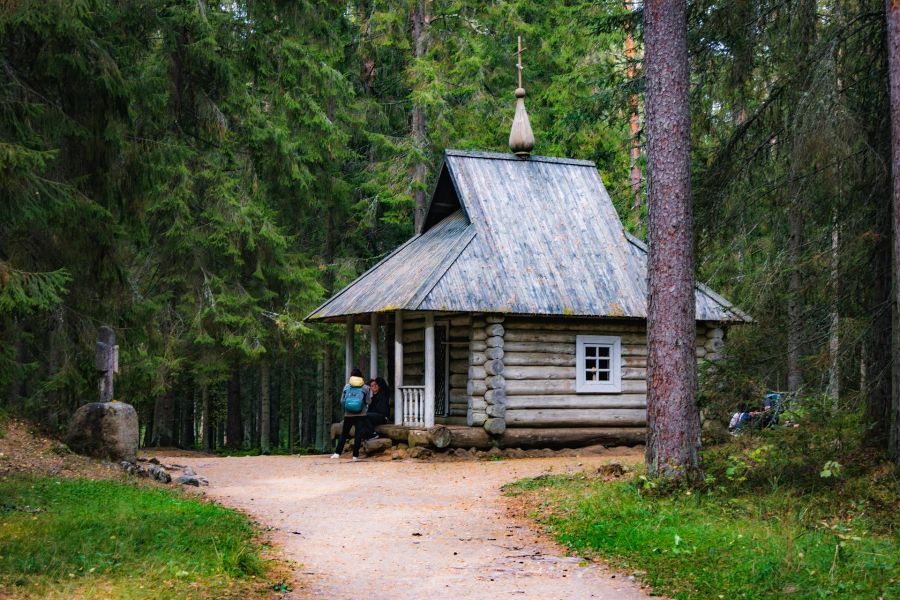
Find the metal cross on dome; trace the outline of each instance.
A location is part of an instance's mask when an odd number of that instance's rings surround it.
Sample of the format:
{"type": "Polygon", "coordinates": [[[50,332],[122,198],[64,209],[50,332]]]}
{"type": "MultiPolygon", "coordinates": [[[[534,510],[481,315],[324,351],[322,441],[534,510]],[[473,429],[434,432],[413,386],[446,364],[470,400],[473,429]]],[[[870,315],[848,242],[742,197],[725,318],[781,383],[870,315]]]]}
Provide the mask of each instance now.
{"type": "Polygon", "coordinates": [[[518,35],[518,50],[512,54],[518,55],[517,56],[518,87],[521,88],[523,87],[522,82],[522,72],[523,68],[522,61],[522,52],[528,48],[523,48],[522,43],[522,37],[518,35]]]}

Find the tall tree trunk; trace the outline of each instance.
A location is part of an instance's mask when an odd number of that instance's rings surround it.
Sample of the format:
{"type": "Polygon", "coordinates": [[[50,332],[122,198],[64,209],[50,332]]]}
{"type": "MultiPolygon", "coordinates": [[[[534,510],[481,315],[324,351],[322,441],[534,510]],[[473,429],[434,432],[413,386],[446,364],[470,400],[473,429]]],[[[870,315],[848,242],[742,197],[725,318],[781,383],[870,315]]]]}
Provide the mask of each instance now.
{"type": "Polygon", "coordinates": [[[895,461],[900,465],[900,315],[898,311],[900,307],[900,0],[885,0],[887,28],[887,46],[890,96],[891,142],[891,165],[893,212],[893,280],[894,288],[892,301],[893,311],[893,337],[892,341],[893,371],[893,398],[891,414],[891,423],[888,449],[895,461]]]}
{"type": "MultiPolygon", "coordinates": [[[[640,165],[640,157],[641,153],[639,135],[640,126],[639,111],[639,100],[637,94],[630,94],[629,99],[631,147],[630,148],[630,179],[632,198],[632,209],[640,222],[642,204],[641,189],[642,176],[640,165]]],[[[625,40],[624,44],[626,63],[627,61],[626,72],[628,81],[632,82],[636,76],[636,53],[634,39],[631,26],[627,26],[625,33],[625,40]]],[[[633,3],[626,0],[625,5],[626,10],[633,10],[633,3]]]]}
{"type": "Polygon", "coordinates": [[[289,378],[289,396],[290,410],[289,408],[290,416],[288,431],[288,449],[290,454],[294,454],[297,425],[297,411],[295,391],[295,377],[292,369],[290,369],[289,378]]]}
{"type": "Polygon", "coordinates": [[[201,389],[202,431],[202,447],[204,451],[208,452],[213,449],[212,436],[213,432],[213,428],[211,420],[210,401],[208,390],[208,386],[203,385],[201,389]]]}
{"type": "Polygon", "coordinates": [[[800,269],[802,246],[801,238],[803,224],[799,206],[799,198],[795,197],[792,201],[789,210],[789,245],[788,252],[790,267],[788,282],[787,317],[788,321],[787,326],[787,387],[790,392],[799,392],[803,382],[801,364],[801,334],[803,322],[802,315],[802,295],[800,269]]]}
{"type": "Polygon", "coordinates": [[[693,263],[693,226],[690,179],[690,117],[688,101],[689,76],[687,46],[686,0],[669,1],[651,0],[644,4],[645,33],[646,117],[649,175],[648,352],[648,423],[646,462],[650,475],[676,479],[695,476],[699,472],[700,420],[695,396],[697,385],[695,350],[696,331],[693,263]]]}
{"type": "Polygon", "coordinates": [[[325,424],[330,421],[330,417],[326,413],[326,403],[325,399],[328,393],[327,388],[329,387],[330,365],[332,360],[330,344],[326,346],[324,357],[317,362],[317,378],[320,383],[317,390],[316,401],[316,419],[317,425],[315,435],[315,444],[317,449],[322,450],[326,448],[328,437],[325,424]]]}
{"type": "Polygon", "coordinates": [[[832,217],[832,226],[830,288],[832,297],[829,330],[829,356],[830,362],[828,390],[831,397],[833,410],[837,413],[840,394],[840,364],[839,360],[840,340],[840,304],[839,300],[840,294],[839,260],[840,238],[837,209],[834,209],[832,217]]]}
{"type": "Polygon", "coordinates": [[[154,413],[154,437],[151,444],[158,447],[163,447],[174,446],[176,442],[175,437],[175,403],[174,392],[170,389],[156,398],[154,413]]]}
{"type": "Polygon", "coordinates": [[[240,449],[243,445],[244,430],[241,412],[241,392],[240,367],[236,364],[232,366],[232,372],[227,389],[227,419],[226,440],[228,449],[240,449]]]}
{"type": "Polygon", "coordinates": [[[181,412],[182,419],[181,426],[182,433],[181,438],[181,447],[191,449],[195,447],[195,391],[192,385],[190,389],[183,394],[182,398],[183,408],[181,412]]]}
{"type": "Polygon", "coordinates": [[[260,362],[259,371],[259,386],[260,408],[259,434],[260,448],[261,453],[266,454],[270,452],[270,379],[270,368],[267,359],[260,362]]]}
{"type": "MultiPolygon", "coordinates": [[[[427,165],[427,135],[425,109],[419,102],[413,102],[411,130],[413,142],[418,154],[417,162],[414,167],[413,181],[414,189],[415,210],[414,217],[415,233],[421,233],[424,226],[426,205],[427,165]]],[[[415,59],[418,60],[424,57],[427,51],[427,26],[428,22],[427,7],[427,0],[416,0],[411,17],[412,25],[412,43],[415,59]]]]}

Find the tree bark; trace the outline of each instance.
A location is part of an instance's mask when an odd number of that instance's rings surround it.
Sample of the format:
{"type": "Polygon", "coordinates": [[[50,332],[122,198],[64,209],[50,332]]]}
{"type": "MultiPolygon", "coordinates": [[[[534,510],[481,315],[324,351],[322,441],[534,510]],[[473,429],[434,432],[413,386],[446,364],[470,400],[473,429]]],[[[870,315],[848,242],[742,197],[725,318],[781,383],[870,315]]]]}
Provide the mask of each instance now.
{"type": "Polygon", "coordinates": [[[832,407],[835,412],[839,409],[840,387],[840,364],[839,360],[840,340],[840,319],[839,304],[840,288],[839,263],[840,237],[837,210],[833,211],[832,226],[831,263],[830,283],[831,295],[831,311],[829,329],[829,354],[830,362],[828,392],[832,400],[832,407]]]}
{"type": "Polygon", "coordinates": [[[243,445],[243,422],[241,412],[241,392],[240,369],[238,365],[233,365],[231,378],[229,381],[227,391],[227,413],[226,444],[229,449],[240,449],[243,445]]]}
{"type": "Polygon", "coordinates": [[[686,8],[684,0],[669,2],[651,0],[644,3],[645,33],[646,121],[648,142],[649,192],[648,330],[648,425],[646,461],[650,475],[674,479],[691,478],[699,474],[700,420],[695,397],[697,385],[695,350],[696,331],[693,262],[693,226],[690,179],[690,117],[688,101],[689,74],[688,69],[686,8]]]}
{"type": "Polygon", "coordinates": [[[175,402],[172,390],[168,390],[156,398],[154,410],[154,436],[152,441],[152,445],[158,447],[166,447],[175,445],[175,433],[174,429],[175,413],[175,402]]]}
{"type": "Polygon", "coordinates": [[[195,394],[193,389],[189,388],[182,396],[183,408],[181,412],[182,421],[181,424],[181,447],[191,449],[195,447],[195,394]]]}
{"type": "MultiPolygon", "coordinates": [[[[632,209],[639,222],[641,217],[641,209],[642,205],[641,190],[642,175],[640,165],[640,157],[641,153],[639,135],[640,126],[639,109],[639,100],[637,94],[631,94],[628,101],[630,114],[629,122],[631,139],[630,156],[630,179],[632,198],[632,209]]],[[[632,82],[636,76],[636,53],[632,27],[626,27],[624,44],[626,63],[626,72],[628,81],[632,82]]],[[[626,0],[625,5],[626,10],[634,10],[633,2],[626,0]]]]}
{"type": "Polygon", "coordinates": [[[208,392],[208,388],[205,384],[201,389],[202,431],[202,447],[204,451],[208,452],[213,449],[212,435],[213,431],[211,420],[210,401],[208,392]]]}
{"type": "MultiPolygon", "coordinates": [[[[413,179],[415,208],[414,219],[415,233],[421,233],[425,222],[427,171],[427,135],[425,109],[420,103],[413,102],[411,129],[413,143],[418,154],[417,161],[414,167],[413,179]]],[[[428,21],[427,0],[416,0],[411,17],[412,25],[412,43],[415,59],[418,60],[424,57],[427,51],[427,34],[426,29],[428,21]]]]}
{"type": "Polygon", "coordinates": [[[295,390],[295,378],[292,371],[289,376],[289,387],[290,419],[288,429],[288,449],[290,454],[294,454],[297,420],[297,416],[295,390]]]}
{"type": "Polygon", "coordinates": [[[897,311],[900,306],[900,0],[885,0],[887,28],[887,47],[889,75],[891,135],[891,164],[893,220],[893,281],[894,285],[893,298],[893,337],[892,341],[893,371],[893,390],[888,451],[896,463],[900,465],[900,363],[900,316],[897,311]]]}
{"type": "Polygon", "coordinates": [[[260,419],[259,426],[260,452],[266,454],[270,452],[271,407],[270,403],[271,399],[270,394],[270,369],[268,361],[264,360],[260,363],[259,370],[260,419]]]}
{"type": "Polygon", "coordinates": [[[801,240],[803,223],[798,204],[800,200],[794,196],[789,209],[789,244],[788,253],[790,260],[790,272],[788,282],[787,317],[788,321],[787,328],[787,386],[789,391],[795,393],[799,391],[803,384],[801,361],[802,299],[800,268],[802,244],[801,240]]]}

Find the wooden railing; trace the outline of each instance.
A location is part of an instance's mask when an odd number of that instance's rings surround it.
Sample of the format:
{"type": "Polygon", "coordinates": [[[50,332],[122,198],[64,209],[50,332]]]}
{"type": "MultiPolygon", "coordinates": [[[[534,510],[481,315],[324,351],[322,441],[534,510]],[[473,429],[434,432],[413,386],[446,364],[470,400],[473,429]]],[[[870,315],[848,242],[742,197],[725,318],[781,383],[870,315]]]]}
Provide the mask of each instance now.
{"type": "Polygon", "coordinates": [[[426,423],[425,410],[425,386],[400,386],[402,414],[402,425],[416,427],[424,427],[426,423]]]}

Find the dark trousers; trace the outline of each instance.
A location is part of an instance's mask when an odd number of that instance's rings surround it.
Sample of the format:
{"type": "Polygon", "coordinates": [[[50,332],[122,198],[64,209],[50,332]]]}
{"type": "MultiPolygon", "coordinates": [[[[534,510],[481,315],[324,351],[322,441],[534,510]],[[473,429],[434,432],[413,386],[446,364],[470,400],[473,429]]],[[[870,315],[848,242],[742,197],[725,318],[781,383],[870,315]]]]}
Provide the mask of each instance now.
{"type": "Polygon", "coordinates": [[[368,437],[375,434],[375,428],[376,426],[384,424],[388,422],[387,416],[376,412],[369,412],[366,416],[368,423],[370,431],[370,435],[368,437]]]}
{"type": "Polygon", "coordinates": [[[355,458],[359,456],[359,451],[365,429],[368,424],[365,416],[344,416],[341,434],[334,451],[337,454],[341,454],[351,429],[355,426],[355,431],[352,454],[355,458]]]}

